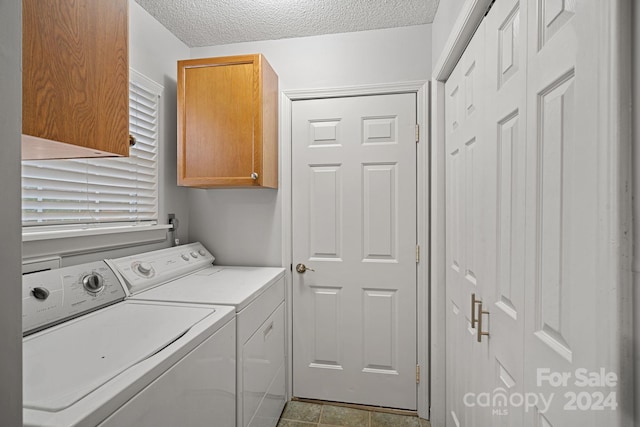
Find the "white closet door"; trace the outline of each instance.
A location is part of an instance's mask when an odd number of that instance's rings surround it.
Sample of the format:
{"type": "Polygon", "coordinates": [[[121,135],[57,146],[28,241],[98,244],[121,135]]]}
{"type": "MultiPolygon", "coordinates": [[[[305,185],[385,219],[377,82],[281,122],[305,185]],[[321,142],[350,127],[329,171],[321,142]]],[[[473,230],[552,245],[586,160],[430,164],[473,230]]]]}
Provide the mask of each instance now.
{"type": "MultiPolygon", "coordinates": [[[[487,180],[487,209],[485,213],[485,251],[490,287],[482,294],[483,305],[490,314],[485,317],[490,328],[490,336],[486,338],[490,346],[489,358],[486,362],[490,377],[483,391],[492,393],[492,397],[502,394],[506,396],[522,394],[524,390],[524,377],[525,257],[526,122],[527,0],[498,0],[485,18],[486,62],[485,84],[488,97],[484,127],[489,154],[483,167],[487,180]]],[[[524,406],[492,404],[491,426],[522,426],[524,422],[524,406]]]]}
{"type": "Polygon", "coordinates": [[[447,362],[446,369],[447,399],[447,426],[482,426],[481,409],[464,404],[465,394],[479,392],[485,381],[486,369],[478,369],[486,359],[486,344],[477,344],[476,339],[476,329],[472,326],[471,305],[472,295],[481,296],[487,280],[481,233],[482,211],[487,208],[484,196],[483,158],[487,149],[483,130],[485,96],[483,83],[484,61],[484,23],[476,33],[445,86],[446,100],[446,238],[447,244],[446,296],[447,362]]]}
{"type": "Polygon", "coordinates": [[[618,220],[624,205],[619,199],[620,140],[606,141],[611,136],[609,110],[618,100],[607,63],[611,55],[616,2],[541,0],[496,0],[445,85],[446,157],[446,348],[447,426],[625,426],[625,408],[619,408],[623,357],[621,341],[625,319],[619,270],[626,254],[619,252],[622,233],[618,220]],[[479,304],[472,304],[473,293],[486,313],[478,313],[479,304]],[[483,328],[473,324],[481,317],[483,328]],[[478,332],[487,332],[477,342],[478,332]]]}
{"type": "Polygon", "coordinates": [[[607,257],[612,244],[611,215],[618,215],[615,206],[610,206],[612,154],[616,151],[609,141],[601,139],[607,120],[610,91],[601,89],[603,83],[608,83],[607,76],[601,73],[614,47],[601,42],[609,38],[609,16],[614,2],[595,0],[575,1],[529,0],[528,74],[527,87],[527,146],[526,237],[525,376],[527,389],[554,398],[548,411],[538,406],[527,414],[528,425],[548,427],[575,426],[616,426],[623,411],[612,407],[620,396],[616,395],[621,374],[618,370],[620,348],[614,337],[620,333],[617,306],[609,304],[621,285],[614,266],[620,261],[607,257]],[[615,386],[580,386],[580,372],[614,374],[618,379],[615,386]],[[556,375],[563,375],[567,381],[553,382],[556,375]]]}

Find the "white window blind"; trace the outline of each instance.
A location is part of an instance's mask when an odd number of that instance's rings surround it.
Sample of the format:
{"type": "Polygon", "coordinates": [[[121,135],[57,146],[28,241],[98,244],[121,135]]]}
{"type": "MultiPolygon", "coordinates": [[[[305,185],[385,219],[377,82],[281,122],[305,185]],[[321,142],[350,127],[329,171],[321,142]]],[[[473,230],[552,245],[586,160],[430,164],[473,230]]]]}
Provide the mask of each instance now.
{"type": "Polygon", "coordinates": [[[120,225],[124,223],[147,225],[157,223],[158,215],[158,132],[159,100],[162,91],[162,87],[131,69],[129,98],[130,132],[136,139],[136,144],[132,147],[128,158],[22,161],[22,217],[23,227],[38,226],[80,224],[120,225]]]}

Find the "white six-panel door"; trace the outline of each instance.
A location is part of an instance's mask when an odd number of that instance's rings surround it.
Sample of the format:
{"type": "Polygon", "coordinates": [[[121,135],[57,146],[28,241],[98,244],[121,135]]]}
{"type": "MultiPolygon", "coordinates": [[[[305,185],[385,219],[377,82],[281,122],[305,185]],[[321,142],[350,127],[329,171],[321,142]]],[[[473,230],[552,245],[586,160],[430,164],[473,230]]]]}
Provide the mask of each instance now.
{"type": "Polygon", "coordinates": [[[483,95],[484,49],[484,23],[479,28],[445,86],[446,100],[446,225],[447,252],[446,289],[446,350],[448,358],[446,365],[447,419],[451,426],[462,425],[466,426],[483,425],[480,419],[482,414],[463,403],[465,394],[478,391],[486,375],[483,361],[486,357],[487,344],[476,344],[476,327],[472,325],[471,308],[472,295],[481,296],[488,283],[486,261],[487,251],[481,235],[483,213],[487,208],[487,199],[482,197],[482,192],[486,190],[486,182],[483,178],[487,143],[483,128],[486,99],[483,95]]]}
{"type": "Polygon", "coordinates": [[[600,43],[604,19],[610,11],[610,4],[594,0],[572,1],[548,0],[496,0],[445,85],[446,159],[446,353],[446,422],[448,426],[617,426],[625,416],[619,407],[621,349],[604,343],[616,343],[622,314],[618,313],[615,299],[621,286],[615,268],[619,263],[611,251],[615,230],[611,230],[612,198],[605,192],[612,181],[612,153],[603,139],[607,112],[600,107],[604,103],[600,62],[608,60],[607,48],[600,43]],[[473,319],[482,319],[482,331],[473,319]],[[591,383],[582,380],[590,375],[591,383]]]}
{"type": "Polygon", "coordinates": [[[624,373],[618,370],[622,348],[609,346],[610,338],[620,333],[617,320],[622,318],[616,307],[608,304],[609,298],[619,292],[620,281],[610,268],[616,260],[607,257],[609,241],[610,186],[611,142],[601,138],[609,110],[602,107],[614,92],[601,88],[600,63],[610,60],[610,50],[618,46],[601,46],[603,24],[611,8],[611,1],[590,0],[557,2],[529,0],[529,16],[527,100],[527,187],[526,237],[527,241],[525,317],[525,387],[549,395],[554,393],[554,401],[545,413],[540,405],[526,415],[527,425],[549,427],[569,425],[590,426],[618,426],[625,410],[617,404],[626,397],[618,392],[624,373]],[[583,385],[579,371],[600,376],[615,375],[615,385],[583,385]],[[569,373],[566,383],[559,385],[549,379],[548,373],[569,373]]]}
{"type": "Polygon", "coordinates": [[[372,405],[416,410],[416,395],[416,98],[414,93],[295,101],[292,108],[293,286],[293,396],[372,405]],[[294,266],[299,263],[313,270],[298,274],[294,266]]]}
{"type": "MultiPolygon", "coordinates": [[[[527,19],[529,11],[526,0],[498,0],[485,19],[485,57],[486,61],[485,78],[488,97],[486,104],[484,133],[488,141],[486,163],[484,168],[487,180],[485,228],[486,244],[494,250],[488,250],[487,266],[490,285],[482,295],[483,306],[490,314],[483,316],[491,333],[486,339],[489,350],[486,362],[489,377],[485,391],[491,391],[492,396],[525,396],[524,376],[525,268],[525,218],[527,115],[527,19]]],[[[485,425],[509,427],[524,425],[525,405],[510,405],[491,407],[490,423],[485,425]]]]}

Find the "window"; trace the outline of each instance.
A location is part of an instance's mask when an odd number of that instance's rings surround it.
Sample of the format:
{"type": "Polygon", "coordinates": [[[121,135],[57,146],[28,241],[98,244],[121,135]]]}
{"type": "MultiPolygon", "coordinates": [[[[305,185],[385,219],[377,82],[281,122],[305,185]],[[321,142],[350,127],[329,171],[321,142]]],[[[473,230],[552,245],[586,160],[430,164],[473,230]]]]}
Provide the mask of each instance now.
{"type": "Polygon", "coordinates": [[[70,225],[88,227],[122,225],[152,225],[158,222],[158,134],[159,98],[163,88],[131,69],[129,98],[130,132],[136,139],[136,143],[131,149],[129,158],[22,161],[22,223],[24,228],[42,226],[61,226],[70,225]]]}

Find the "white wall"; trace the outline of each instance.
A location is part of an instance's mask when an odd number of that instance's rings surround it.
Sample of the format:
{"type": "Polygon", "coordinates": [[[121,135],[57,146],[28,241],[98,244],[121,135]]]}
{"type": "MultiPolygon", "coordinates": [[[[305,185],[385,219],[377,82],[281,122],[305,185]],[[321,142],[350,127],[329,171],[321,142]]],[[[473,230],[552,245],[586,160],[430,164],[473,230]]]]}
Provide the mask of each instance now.
{"type": "Polygon", "coordinates": [[[447,40],[454,24],[461,10],[464,3],[470,0],[440,0],[432,25],[433,26],[432,63],[436,64],[447,40]]]}
{"type": "Polygon", "coordinates": [[[634,353],[635,385],[635,415],[636,425],[640,424],[640,313],[637,308],[640,308],[640,221],[637,220],[640,216],[640,102],[640,6],[634,1],[633,26],[634,24],[633,45],[634,52],[633,85],[634,83],[633,107],[634,145],[633,143],[634,158],[633,162],[634,176],[634,210],[633,214],[634,222],[634,250],[633,273],[634,295],[634,353]]]}
{"type": "MultiPolygon", "coordinates": [[[[222,56],[253,53],[263,53],[278,75],[280,90],[308,89],[421,80],[429,80],[431,72],[431,24],[399,28],[330,35],[235,44],[191,49],[191,58],[222,56]]],[[[210,190],[191,189],[189,193],[189,237],[190,241],[199,240],[213,252],[218,264],[271,265],[281,265],[281,203],[279,191],[254,189],[210,190]]]]}
{"type": "Polygon", "coordinates": [[[0,269],[2,276],[0,284],[0,424],[4,426],[22,426],[22,388],[21,280],[20,262],[21,263],[20,155],[21,115],[21,1],[0,1],[0,83],[0,144],[2,151],[0,158],[0,180],[2,184],[0,191],[0,224],[0,269]]]}
{"type": "Polygon", "coordinates": [[[160,197],[160,223],[166,223],[168,213],[175,213],[180,222],[178,233],[179,238],[186,243],[188,232],[187,189],[177,186],[177,150],[176,146],[177,136],[177,106],[176,95],[177,61],[189,57],[190,53],[189,48],[150,15],[134,1],[130,1],[130,67],[158,83],[164,86],[162,105],[159,177],[160,197]]]}

